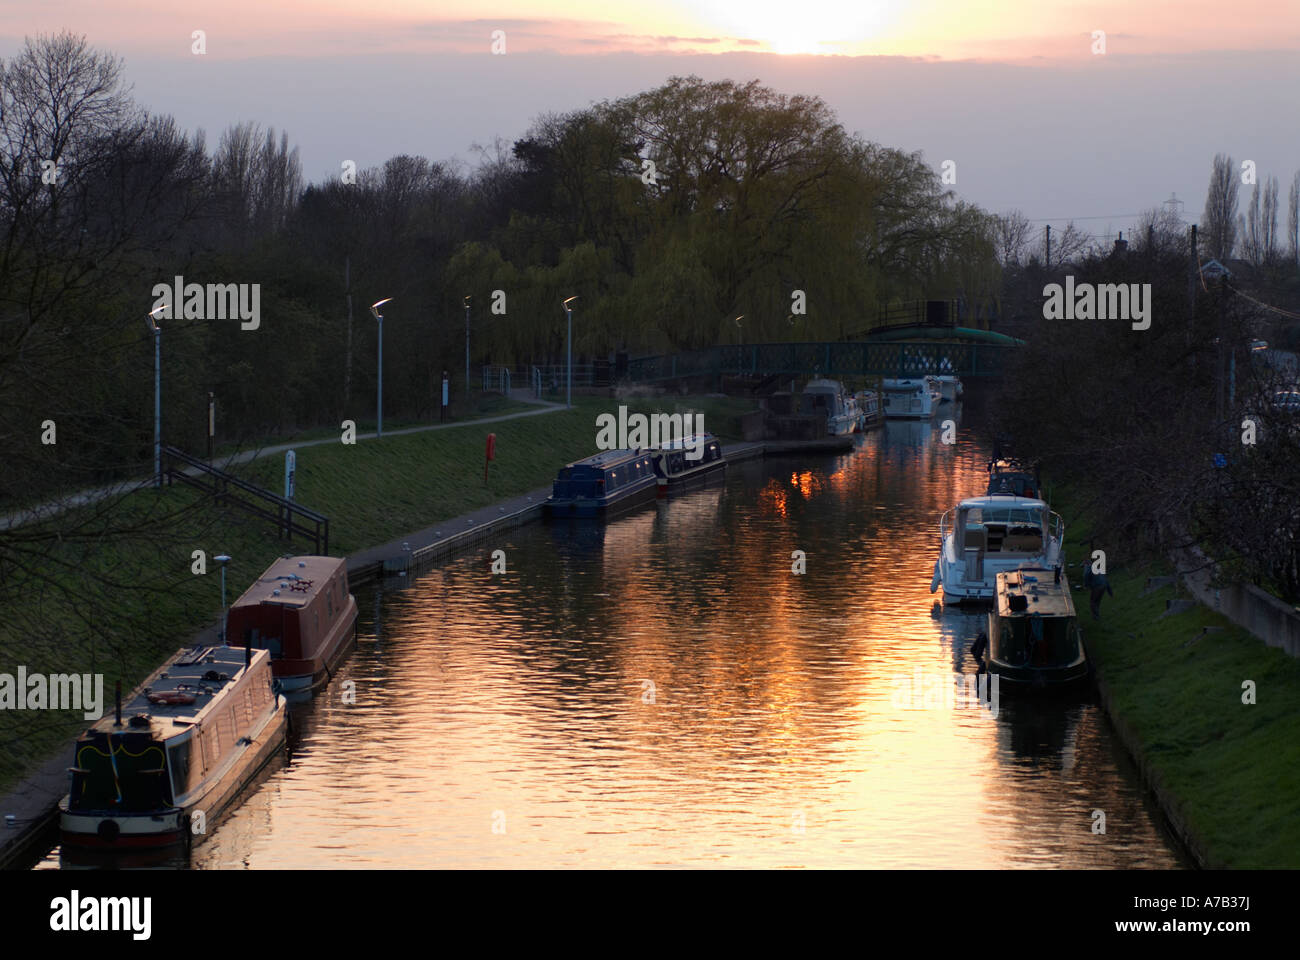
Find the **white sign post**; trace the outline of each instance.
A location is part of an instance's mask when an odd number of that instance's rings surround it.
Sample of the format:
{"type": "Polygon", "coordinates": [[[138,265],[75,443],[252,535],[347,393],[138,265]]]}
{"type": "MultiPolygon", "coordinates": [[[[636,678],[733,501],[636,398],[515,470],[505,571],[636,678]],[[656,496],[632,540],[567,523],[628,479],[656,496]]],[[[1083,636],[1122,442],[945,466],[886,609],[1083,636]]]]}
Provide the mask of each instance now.
{"type": "Polygon", "coordinates": [[[284,494],[285,499],[292,500],[294,493],[294,483],[296,467],[296,455],[294,450],[288,450],[285,455],[284,494]]]}

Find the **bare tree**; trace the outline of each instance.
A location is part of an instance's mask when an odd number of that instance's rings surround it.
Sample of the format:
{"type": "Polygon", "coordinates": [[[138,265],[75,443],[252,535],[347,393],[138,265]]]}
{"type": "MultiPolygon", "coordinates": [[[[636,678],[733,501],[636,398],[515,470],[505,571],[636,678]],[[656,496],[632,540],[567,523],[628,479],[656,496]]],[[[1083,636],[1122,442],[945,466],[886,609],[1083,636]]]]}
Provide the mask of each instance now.
{"type": "Polygon", "coordinates": [[[1300,170],[1297,169],[1289,189],[1287,230],[1288,236],[1288,251],[1289,257],[1293,264],[1300,266],[1300,170]]]}
{"type": "Polygon", "coordinates": [[[1246,213],[1238,216],[1239,230],[1242,238],[1243,258],[1258,267],[1263,261],[1263,233],[1260,200],[1260,186],[1257,182],[1251,193],[1250,204],[1246,213]]]}
{"type": "Polygon", "coordinates": [[[1096,239],[1070,222],[1065,229],[1051,232],[1050,254],[1046,250],[1046,227],[1043,241],[1046,258],[1050,255],[1050,261],[1045,264],[1050,268],[1063,265],[1089,252],[1096,244],[1096,239]]]}
{"type": "Polygon", "coordinates": [[[1265,264],[1273,264],[1279,255],[1278,232],[1278,207],[1279,185],[1276,176],[1269,176],[1265,182],[1262,203],[1260,231],[1260,252],[1261,262],[1265,264]]]}
{"type": "Polygon", "coordinates": [[[1237,198],[1238,184],[1232,159],[1229,155],[1216,154],[1214,161],[1201,227],[1201,232],[1208,256],[1222,260],[1230,258],[1236,245],[1237,229],[1237,198]]]}
{"type": "Polygon", "coordinates": [[[1184,250],[1186,226],[1171,206],[1164,205],[1147,209],[1142,213],[1132,237],[1134,248],[1146,252],[1174,250],[1184,250]]]}
{"type": "Polygon", "coordinates": [[[998,258],[1004,267],[1019,265],[1028,247],[1031,226],[1028,220],[1019,209],[994,217],[995,233],[998,258]]]}

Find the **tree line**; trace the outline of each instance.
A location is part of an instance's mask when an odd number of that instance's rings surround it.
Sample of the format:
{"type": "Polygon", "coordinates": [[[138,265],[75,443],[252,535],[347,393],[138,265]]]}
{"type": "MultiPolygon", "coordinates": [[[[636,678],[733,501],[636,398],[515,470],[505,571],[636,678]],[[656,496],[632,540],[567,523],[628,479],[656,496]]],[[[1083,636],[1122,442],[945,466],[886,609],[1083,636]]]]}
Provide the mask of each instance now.
{"type": "Polygon", "coordinates": [[[476,167],[399,154],[377,167],[306,184],[288,134],[250,122],[231,126],[210,150],[203,131],[187,132],[132,100],[121,60],[68,33],[31,39],[0,71],[0,436],[14,453],[0,491],[5,502],[140,472],[152,456],[153,341],[145,319],[156,283],[259,284],[262,321],[255,331],[231,321],[180,317],[162,321],[163,434],[170,443],[203,450],[209,391],[215,395],[221,439],[237,440],[373,416],[378,336],[367,306],[385,296],[384,407],[390,417],[431,418],[444,368],[460,393],[465,349],[464,298],[469,295],[473,374],[483,362],[523,365],[564,358],[564,297],[579,296],[573,334],[578,358],[679,349],[739,340],[833,338],[869,326],[881,302],[924,296],[992,300],[998,283],[993,217],[955,197],[921,156],[848,135],[822,100],[746,83],[675,77],[653,91],[539,118],[516,139],[481,149],[476,167]],[[55,423],[57,443],[40,443],[45,422],[55,423]],[[808,314],[794,316],[795,291],[802,291],[808,314]]]}

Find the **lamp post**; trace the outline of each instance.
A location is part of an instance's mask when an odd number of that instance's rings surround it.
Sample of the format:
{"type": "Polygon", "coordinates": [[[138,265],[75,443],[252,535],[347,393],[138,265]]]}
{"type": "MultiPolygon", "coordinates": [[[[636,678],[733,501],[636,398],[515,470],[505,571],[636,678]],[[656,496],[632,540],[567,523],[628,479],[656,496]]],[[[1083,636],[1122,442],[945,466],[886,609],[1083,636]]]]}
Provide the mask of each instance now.
{"type": "Polygon", "coordinates": [[[563,304],[567,319],[567,376],[566,399],[566,407],[571,408],[572,372],[572,309],[569,305],[579,297],[575,295],[564,300],[563,304]]]}
{"type": "Polygon", "coordinates": [[[226,628],[228,616],[226,605],[226,565],[232,558],[227,555],[223,554],[215,557],[215,561],[219,563],[221,567],[221,584],[223,616],[220,634],[220,640],[224,644],[226,640],[226,628]]]}
{"type": "Polygon", "coordinates": [[[146,318],[149,328],[154,332],[155,350],[155,440],[154,444],[155,460],[155,487],[161,489],[162,484],[161,463],[161,404],[160,381],[160,344],[161,330],[157,323],[158,315],[169,311],[169,306],[159,306],[149,313],[146,318]]]}
{"type": "MultiPolygon", "coordinates": [[[[743,348],[743,330],[741,322],[745,315],[740,315],[735,318],[734,322],[738,330],[738,335],[739,345],[743,348]]],[[[738,376],[742,373],[743,363],[743,350],[738,350],[738,376]]]]}
{"type": "Polygon", "coordinates": [[[470,316],[472,295],[466,295],[463,299],[465,311],[466,349],[465,359],[466,381],[466,400],[468,404],[470,393],[470,316]]]}
{"type": "Polygon", "coordinates": [[[382,359],[382,348],[383,338],[382,329],[383,317],[380,308],[393,299],[386,298],[371,305],[370,309],[378,324],[378,375],[377,398],[377,437],[382,438],[382,374],[383,370],[382,359]]]}

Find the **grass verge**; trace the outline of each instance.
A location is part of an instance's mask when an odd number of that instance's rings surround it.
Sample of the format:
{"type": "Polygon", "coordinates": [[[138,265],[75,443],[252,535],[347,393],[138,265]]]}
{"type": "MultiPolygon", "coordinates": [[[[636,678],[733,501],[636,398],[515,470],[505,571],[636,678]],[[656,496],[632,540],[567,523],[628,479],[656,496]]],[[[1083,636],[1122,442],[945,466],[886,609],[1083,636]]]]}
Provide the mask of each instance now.
{"type": "Polygon", "coordinates": [[[1053,492],[1053,507],[1067,517],[1067,557],[1073,585],[1081,582],[1084,562],[1089,562],[1088,538],[1107,553],[1107,572],[1116,595],[1103,601],[1101,622],[1090,621],[1085,594],[1076,594],[1090,654],[1110,689],[1116,714],[1140,740],[1145,761],[1176,804],[1179,815],[1204,852],[1211,868],[1294,868],[1300,865],[1300,662],[1200,604],[1185,612],[1164,617],[1167,599],[1190,596],[1180,584],[1146,591],[1147,578],[1173,575],[1172,565],[1160,563],[1126,565],[1121,550],[1108,550],[1104,532],[1093,529],[1090,517],[1068,515],[1072,505],[1085,499],[1069,488],[1053,492]],[[1247,681],[1254,684],[1256,703],[1243,703],[1247,681]]]}

